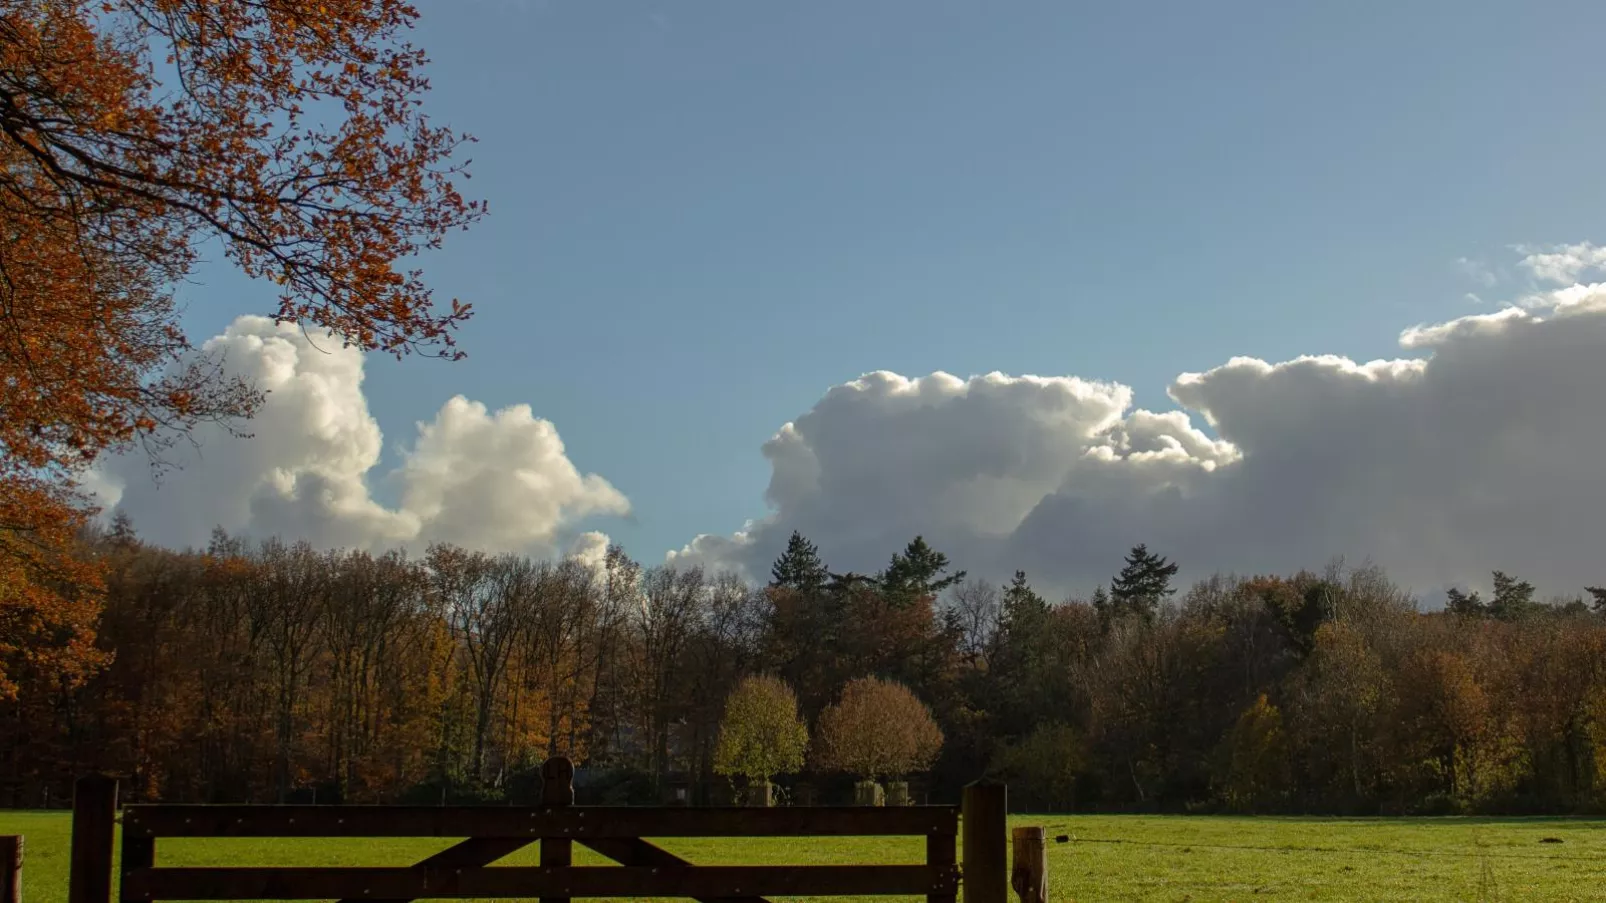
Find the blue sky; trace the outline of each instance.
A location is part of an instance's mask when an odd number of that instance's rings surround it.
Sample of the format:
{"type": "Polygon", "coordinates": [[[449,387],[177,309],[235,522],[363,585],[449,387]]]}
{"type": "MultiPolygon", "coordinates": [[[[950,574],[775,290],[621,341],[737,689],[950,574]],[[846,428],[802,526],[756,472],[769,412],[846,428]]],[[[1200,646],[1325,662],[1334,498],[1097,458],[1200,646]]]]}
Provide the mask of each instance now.
{"type": "MultiPolygon", "coordinates": [[[[387,460],[453,394],[498,407],[523,402],[556,424],[578,468],[603,474],[632,500],[636,519],[604,528],[644,560],[762,514],[770,469],[758,448],[783,423],[809,410],[828,388],[870,371],[1075,375],[1132,385],[1138,405],[1172,409],[1164,389],[1178,373],[1218,366],[1237,354],[1278,361],[1309,352],[1391,358],[1401,328],[1490,310],[1465,296],[1507,297],[1526,283],[1508,269],[1490,286],[1457,259],[1509,268],[1512,246],[1606,238],[1606,180],[1602,176],[1605,7],[1597,3],[1356,3],[782,2],[427,0],[416,40],[432,54],[433,116],[478,136],[468,193],[490,200],[491,217],[424,262],[441,296],[470,299],[479,313],[461,333],[465,362],[371,360],[365,390],[386,438],[387,460]]],[[[272,292],[214,269],[184,293],[194,336],[213,335],[238,313],[270,311],[272,292]]]]}

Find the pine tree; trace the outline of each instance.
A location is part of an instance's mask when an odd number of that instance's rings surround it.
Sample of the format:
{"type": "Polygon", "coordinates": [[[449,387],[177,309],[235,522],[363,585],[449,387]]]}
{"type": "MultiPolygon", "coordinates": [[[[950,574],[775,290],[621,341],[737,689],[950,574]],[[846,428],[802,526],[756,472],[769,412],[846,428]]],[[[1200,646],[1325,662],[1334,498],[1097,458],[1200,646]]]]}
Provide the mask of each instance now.
{"type": "Polygon", "coordinates": [[[816,546],[797,531],[792,532],[785,552],[773,563],[771,586],[807,592],[818,591],[824,587],[831,575],[821,559],[816,546]]]}
{"type": "Polygon", "coordinates": [[[139,541],[131,518],[125,511],[119,510],[114,516],[108,538],[113,545],[125,548],[130,548],[138,545],[139,541]]]}
{"type": "Polygon", "coordinates": [[[1535,590],[1533,585],[1525,581],[1521,581],[1500,571],[1493,571],[1492,578],[1494,587],[1493,594],[1489,604],[1489,612],[1494,618],[1504,621],[1517,621],[1529,614],[1534,606],[1533,598],[1535,590]]]}
{"type": "Polygon", "coordinates": [[[1049,683],[1049,663],[1053,656],[1054,633],[1049,629],[1050,605],[1028,584],[1024,571],[1017,571],[1002,595],[998,627],[989,650],[987,678],[992,690],[992,703],[987,707],[994,717],[995,729],[1004,734],[1017,734],[1030,730],[1042,710],[1060,701],[1047,698],[1044,690],[1049,683]]]}
{"type": "Polygon", "coordinates": [[[996,670],[1004,671],[1026,667],[1035,643],[1041,639],[1050,609],[1048,603],[1028,584],[1024,571],[1017,570],[1010,584],[1005,587],[1001,601],[997,628],[994,634],[990,656],[996,670]]]}
{"type": "Polygon", "coordinates": [[[1107,624],[1113,614],[1111,597],[1102,584],[1095,589],[1090,599],[1091,605],[1099,617],[1101,624],[1107,624]]]}
{"type": "Polygon", "coordinates": [[[1028,623],[1037,623],[1042,617],[1047,615],[1049,608],[1048,603],[1028,584],[1024,570],[1017,570],[1010,584],[1004,590],[1001,609],[1001,629],[1028,623]]]}
{"type": "Polygon", "coordinates": [[[962,581],[966,575],[965,570],[944,576],[950,565],[947,556],[931,548],[920,535],[908,544],[903,552],[894,554],[887,567],[876,579],[881,589],[891,597],[905,600],[936,594],[962,581]]]}
{"type": "Polygon", "coordinates": [[[1475,591],[1468,593],[1452,587],[1446,591],[1446,611],[1455,614],[1467,617],[1484,617],[1488,612],[1488,607],[1483,601],[1480,594],[1475,591]]]}
{"type": "Polygon", "coordinates": [[[1175,593],[1170,580],[1178,572],[1179,566],[1154,553],[1149,552],[1143,543],[1133,548],[1126,558],[1122,571],[1112,580],[1110,590],[1111,602],[1115,611],[1122,614],[1136,613],[1152,620],[1161,604],[1175,593]]]}

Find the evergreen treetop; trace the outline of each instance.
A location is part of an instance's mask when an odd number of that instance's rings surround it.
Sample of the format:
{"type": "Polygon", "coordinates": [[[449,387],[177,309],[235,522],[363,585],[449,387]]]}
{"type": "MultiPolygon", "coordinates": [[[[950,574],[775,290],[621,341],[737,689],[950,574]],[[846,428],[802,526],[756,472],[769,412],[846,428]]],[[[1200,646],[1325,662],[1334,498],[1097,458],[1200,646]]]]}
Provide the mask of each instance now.
{"type": "Polygon", "coordinates": [[[1468,593],[1453,587],[1446,590],[1446,610],[1455,614],[1468,617],[1480,617],[1487,614],[1487,607],[1482,599],[1481,594],[1475,591],[1468,593]]]}
{"type": "Polygon", "coordinates": [[[1007,623],[1019,623],[1047,613],[1049,609],[1048,602],[1029,585],[1024,571],[1017,570],[1011,582],[1004,590],[1001,611],[1003,620],[1007,623]]]}
{"type": "Polygon", "coordinates": [[[1490,615],[1499,620],[1508,621],[1520,620],[1533,610],[1535,588],[1532,584],[1508,575],[1501,571],[1492,571],[1493,594],[1488,607],[1490,615]]]}
{"type": "Polygon", "coordinates": [[[902,552],[893,555],[887,567],[876,579],[883,591],[894,597],[911,598],[937,594],[963,580],[967,572],[960,571],[944,576],[950,565],[947,556],[935,550],[920,536],[916,536],[902,552]]]}
{"type": "Polygon", "coordinates": [[[803,591],[814,591],[823,588],[831,576],[820,556],[816,545],[794,530],[789,539],[786,550],[774,563],[771,570],[772,580],[770,586],[803,591]]]}
{"type": "Polygon", "coordinates": [[[1125,565],[1119,574],[1111,581],[1110,600],[1117,611],[1139,613],[1151,618],[1163,602],[1176,592],[1170,581],[1178,571],[1179,566],[1148,550],[1145,544],[1139,544],[1125,557],[1125,565]]]}

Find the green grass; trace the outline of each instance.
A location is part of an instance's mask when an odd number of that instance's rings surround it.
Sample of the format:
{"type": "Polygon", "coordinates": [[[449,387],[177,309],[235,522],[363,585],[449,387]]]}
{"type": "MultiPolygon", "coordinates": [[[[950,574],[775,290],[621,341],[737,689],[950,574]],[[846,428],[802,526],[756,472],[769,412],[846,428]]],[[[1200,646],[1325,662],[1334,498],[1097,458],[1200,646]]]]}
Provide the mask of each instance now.
{"type": "MultiPolygon", "coordinates": [[[[1531,818],[1362,819],[1102,816],[1024,816],[1011,823],[1046,826],[1050,835],[1070,835],[1071,843],[1049,845],[1050,894],[1054,901],[1241,901],[1270,899],[1336,901],[1577,901],[1606,899],[1606,820],[1531,818]]],[[[174,840],[158,842],[158,863],[168,865],[401,865],[415,861],[451,843],[443,840],[174,840]]],[[[924,847],[919,839],[803,839],[665,840],[661,845],[697,863],[710,864],[912,863],[921,861],[924,847]]],[[[0,812],[0,833],[25,835],[24,879],[26,903],[65,903],[70,821],[65,813],[0,812]]],[[[505,859],[502,864],[536,864],[533,847],[505,859]]],[[[576,864],[603,864],[603,860],[577,848],[576,864]]]]}

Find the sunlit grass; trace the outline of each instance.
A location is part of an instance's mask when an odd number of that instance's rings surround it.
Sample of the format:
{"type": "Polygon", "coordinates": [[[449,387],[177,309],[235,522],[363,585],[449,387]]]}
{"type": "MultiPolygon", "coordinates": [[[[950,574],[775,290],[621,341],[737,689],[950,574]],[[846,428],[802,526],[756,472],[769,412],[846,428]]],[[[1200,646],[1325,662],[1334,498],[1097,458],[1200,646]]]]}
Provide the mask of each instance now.
{"type": "MultiPolygon", "coordinates": [[[[1330,819],[1157,816],[1021,816],[1012,823],[1040,825],[1072,840],[1049,846],[1050,892],[1054,901],[1239,901],[1268,899],[1335,901],[1601,900],[1606,890],[1606,820],[1540,818],[1330,819]]],[[[375,866],[411,864],[452,842],[432,839],[316,840],[159,840],[158,865],[228,865],[375,866]]],[[[761,838],[659,840],[660,845],[694,862],[708,864],[793,864],[910,863],[922,861],[924,844],[918,839],[761,838]]],[[[30,903],[65,903],[71,818],[64,813],[0,812],[0,833],[26,836],[25,899],[30,903]]],[[[533,845],[498,864],[536,864],[533,845]]],[[[605,860],[576,848],[576,864],[605,864],[605,860]]]]}

